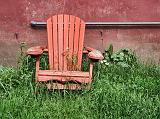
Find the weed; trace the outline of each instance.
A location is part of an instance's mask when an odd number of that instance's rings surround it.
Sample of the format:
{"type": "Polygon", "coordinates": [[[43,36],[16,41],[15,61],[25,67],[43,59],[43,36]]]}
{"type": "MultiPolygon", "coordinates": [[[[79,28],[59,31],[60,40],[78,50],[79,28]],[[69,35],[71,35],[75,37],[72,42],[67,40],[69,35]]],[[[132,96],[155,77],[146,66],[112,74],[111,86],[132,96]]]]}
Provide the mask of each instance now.
{"type": "MultiPolygon", "coordinates": [[[[29,56],[23,57],[21,61],[19,61],[19,67],[17,68],[0,67],[0,117],[4,119],[7,118],[27,119],[31,119],[48,118],[46,119],[61,118],[75,119],[79,118],[82,119],[113,118],[127,118],[136,119],[134,118],[156,119],[160,118],[160,87],[160,66],[143,64],[139,63],[136,58],[134,54],[127,54],[121,61],[121,56],[118,56],[123,52],[125,56],[124,50],[120,50],[120,53],[116,53],[117,55],[113,57],[113,53],[111,49],[105,58],[110,65],[105,65],[105,63],[96,63],[94,66],[94,79],[92,87],[92,90],[72,91],[67,90],[59,91],[42,89],[39,94],[34,94],[35,86],[34,81],[35,63],[35,59],[29,56]],[[118,64],[118,62],[123,62],[127,64],[127,67],[122,67],[124,66],[118,64]],[[106,59],[109,57],[110,59],[106,59]]],[[[43,54],[40,65],[41,69],[48,69],[48,59],[47,54],[43,54]]],[[[89,63],[87,59],[83,56],[84,65],[82,69],[86,70],[89,63]]]]}
{"type": "Polygon", "coordinates": [[[102,65],[106,65],[106,66],[115,64],[118,65],[122,66],[123,67],[129,67],[136,64],[137,62],[137,57],[135,57],[135,53],[128,49],[122,49],[114,53],[113,51],[113,47],[112,44],[108,46],[110,47],[108,48],[106,48],[104,55],[105,56],[104,60],[103,60],[100,62],[104,64],[102,65]]]}

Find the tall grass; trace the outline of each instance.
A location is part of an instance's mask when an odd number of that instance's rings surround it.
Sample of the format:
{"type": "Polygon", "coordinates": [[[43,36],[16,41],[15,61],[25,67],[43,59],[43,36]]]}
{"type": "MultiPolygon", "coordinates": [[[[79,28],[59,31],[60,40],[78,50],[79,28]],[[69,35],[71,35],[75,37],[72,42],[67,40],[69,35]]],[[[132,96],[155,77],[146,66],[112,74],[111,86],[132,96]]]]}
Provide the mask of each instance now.
{"type": "MultiPolygon", "coordinates": [[[[0,117],[3,119],[13,118],[22,119],[39,119],[43,118],[52,119],[78,119],[93,119],[114,118],[112,119],[120,118],[125,119],[123,118],[142,119],[140,118],[148,119],[156,119],[160,118],[160,67],[155,65],[150,65],[138,63],[129,67],[123,67],[120,65],[113,64],[106,66],[97,62],[94,66],[94,79],[91,90],[73,91],[66,90],[60,91],[49,90],[43,89],[39,93],[35,93],[34,73],[35,69],[34,65],[35,61],[34,59],[29,57],[24,57],[20,62],[20,67],[16,68],[0,67],[0,117]]],[[[41,57],[41,68],[47,68],[48,66],[47,62],[45,62],[46,56],[41,57]]],[[[84,67],[84,71],[88,68],[86,68],[87,62],[84,67]]]]}

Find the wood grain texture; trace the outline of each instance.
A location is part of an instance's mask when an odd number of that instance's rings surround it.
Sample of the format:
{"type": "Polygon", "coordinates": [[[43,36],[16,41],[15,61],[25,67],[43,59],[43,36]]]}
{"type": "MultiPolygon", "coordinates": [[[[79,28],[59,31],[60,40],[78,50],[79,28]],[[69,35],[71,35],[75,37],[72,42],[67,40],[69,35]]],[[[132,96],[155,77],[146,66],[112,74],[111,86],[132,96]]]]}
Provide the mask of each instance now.
{"type": "Polygon", "coordinates": [[[59,70],[63,71],[64,70],[79,70],[81,69],[82,55],[84,39],[85,25],[85,24],[80,18],[70,15],[66,15],[60,14],[62,15],[56,15],[52,17],[47,20],[48,41],[49,62],[50,69],[59,70]]]}
{"type": "Polygon", "coordinates": [[[59,70],[61,70],[62,72],[63,68],[63,58],[64,60],[63,51],[63,39],[64,41],[63,36],[63,30],[64,32],[63,25],[63,15],[58,15],[58,32],[57,30],[58,34],[58,41],[57,39],[58,43],[58,50],[59,64],[59,70]]]}
{"type": "Polygon", "coordinates": [[[49,68],[52,69],[53,69],[54,66],[53,57],[54,59],[53,55],[54,57],[53,52],[53,39],[52,41],[53,37],[53,34],[52,36],[53,30],[52,32],[53,29],[52,24],[52,20],[50,17],[47,21],[47,26],[48,40],[48,49],[49,53],[48,51],[49,57],[49,68]]]}
{"type": "Polygon", "coordinates": [[[64,47],[63,51],[64,61],[64,71],[68,70],[67,69],[67,60],[69,49],[68,42],[69,38],[68,40],[69,36],[69,33],[68,35],[69,31],[69,15],[64,15],[64,47]]]}
{"type": "Polygon", "coordinates": [[[80,29],[79,41],[79,45],[78,56],[78,63],[77,63],[80,69],[81,69],[82,57],[83,48],[84,40],[85,26],[85,24],[83,20],[81,20],[80,29]]]}
{"type": "Polygon", "coordinates": [[[58,33],[57,22],[58,24],[57,16],[53,16],[52,18],[53,30],[53,39],[51,39],[49,40],[53,40],[53,49],[52,49],[54,53],[53,54],[53,56],[52,55],[48,57],[51,58],[52,56],[54,59],[54,69],[57,70],[59,69],[59,61],[58,48],[58,33]]]}
{"type": "MultiPolygon", "coordinates": [[[[56,15],[52,17],[47,20],[48,43],[49,63],[49,70],[38,70],[37,74],[37,80],[43,82],[52,81],[50,80],[57,81],[63,83],[70,82],[75,83],[86,84],[86,83],[90,84],[92,80],[91,79],[91,74],[90,76],[91,71],[89,72],[84,72],[80,71],[82,60],[83,45],[84,41],[85,24],[80,18],[70,15],[66,15],[62,14],[60,15],[56,15]]],[[[59,83],[57,88],[68,88],[64,85],[60,84],[59,83]]],[[[72,86],[71,85],[71,89],[75,89],[77,85],[76,84],[72,86]]],[[[51,87],[55,87],[55,85],[51,87]]],[[[92,66],[91,69],[92,71],[92,66]]]]}

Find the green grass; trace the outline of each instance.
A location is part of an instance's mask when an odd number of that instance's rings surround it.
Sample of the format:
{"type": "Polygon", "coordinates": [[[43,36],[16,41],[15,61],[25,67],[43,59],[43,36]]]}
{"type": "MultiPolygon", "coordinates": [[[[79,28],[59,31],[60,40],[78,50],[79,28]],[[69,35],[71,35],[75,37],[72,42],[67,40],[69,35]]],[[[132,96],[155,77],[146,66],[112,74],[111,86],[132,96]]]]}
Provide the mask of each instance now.
{"type": "MultiPolygon", "coordinates": [[[[29,62],[31,59],[26,58],[25,63],[18,68],[14,68],[0,67],[0,118],[5,119],[44,119],[42,118],[51,119],[101,119],[105,118],[107,119],[111,118],[115,119],[119,118],[126,119],[124,118],[141,119],[156,119],[160,118],[160,67],[155,65],[147,65],[139,63],[135,63],[132,67],[123,67],[116,65],[103,66],[97,63],[94,67],[94,82],[92,86],[92,90],[74,91],[62,90],[64,91],[49,91],[45,89],[40,90],[39,93],[35,94],[34,73],[35,68],[34,68],[33,64],[29,62]]],[[[43,67],[47,67],[47,65],[44,61],[41,65],[43,67]]],[[[44,60],[43,58],[40,60],[44,60]]]]}

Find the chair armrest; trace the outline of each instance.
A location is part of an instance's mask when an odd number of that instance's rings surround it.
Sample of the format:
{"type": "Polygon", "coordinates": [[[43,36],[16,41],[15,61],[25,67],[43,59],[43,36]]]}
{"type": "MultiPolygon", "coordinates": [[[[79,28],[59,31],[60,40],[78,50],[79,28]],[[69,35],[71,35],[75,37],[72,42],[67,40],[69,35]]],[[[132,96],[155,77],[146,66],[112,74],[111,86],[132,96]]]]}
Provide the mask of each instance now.
{"type": "Polygon", "coordinates": [[[45,52],[48,52],[48,49],[46,48],[42,50],[45,52]]]}
{"type": "Polygon", "coordinates": [[[88,57],[92,60],[95,60],[96,61],[104,59],[103,55],[102,54],[99,50],[92,50],[92,51],[88,53],[88,57]]]}
{"type": "Polygon", "coordinates": [[[85,46],[84,48],[88,51],[90,52],[96,49],[93,49],[95,48],[85,46]]]}
{"type": "Polygon", "coordinates": [[[83,54],[87,54],[93,50],[96,50],[93,48],[85,46],[83,52],[83,54]]]}
{"type": "Polygon", "coordinates": [[[83,50],[83,54],[88,54],[89,52],[87,50],[83,50]]]}
{"type": "Polygon", "coordinates": [[[27,55],[36,56],[41,55],[43,52],[45,48],[46,47],[40,46],[34,46],[36,47],[32,47],[27,50],[27,55]]]}

